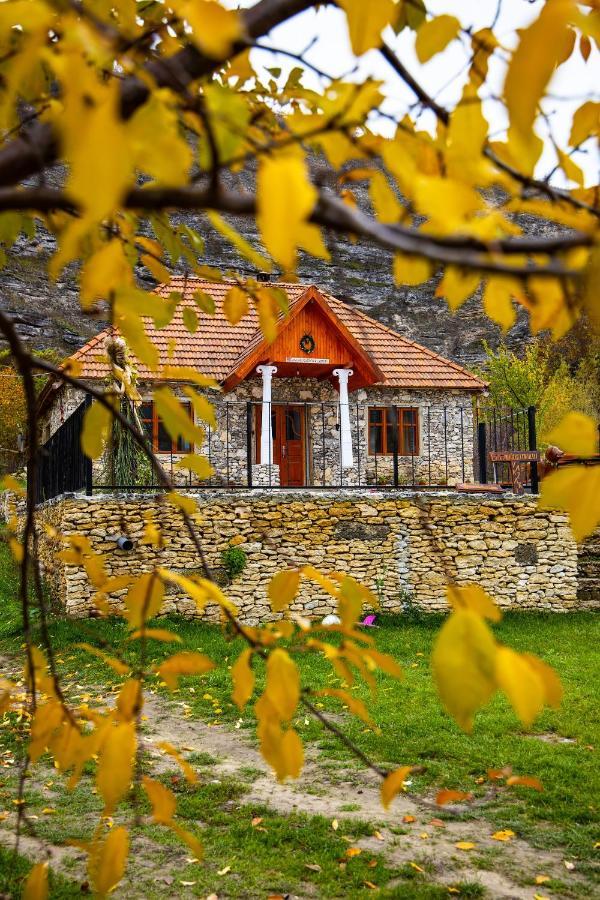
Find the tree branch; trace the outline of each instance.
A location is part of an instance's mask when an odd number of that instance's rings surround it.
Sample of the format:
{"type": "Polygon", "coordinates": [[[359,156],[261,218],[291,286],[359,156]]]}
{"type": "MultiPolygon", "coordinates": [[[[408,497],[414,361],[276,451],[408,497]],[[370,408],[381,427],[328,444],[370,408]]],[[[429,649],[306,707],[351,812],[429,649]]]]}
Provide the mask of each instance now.
{"type": "MultiPolygon", "coordinates": [[[[14,185],[58,161],[60,149],[58,137],[50,123],[35,122],[23,132],[22,137],[16,139],[0,151],[0,186],[14,185]]],[[[208,75],[223,64],[228,57],[217,59],[205,56],[196,46],[188,45],[168,59],[153,60],[146,65],[144,71],[160,87],[168,87],[177,92],[199,78],[208,75]]],[[[234,45],[230,57],[246,49],[248,41],[253,41],[265,35],[275,26],[291,18],[298,13],[315,5],[316,0],[262,0],[249,9],[240,12],[245,38],[234,45]]],[[[120,81],[121,101],[121,116],[125,121],[146,101],[150,94],[149,84],[134,75],[120,81]]]]}
{"type": "MultiPolygon", "coordinates": [[[[515,265],[498,257],[516,255],[553,254],[593,245],[593,237],[583,231],[542,237],[518,237],[486,242],[469,235],[433,235],[400,225],[383,224],[359,210],[351,207],[332,194],[322,190],[309,221],[339,233],[365,237],[392,251],[421,256],[435,262],[488,272],[523,277],[531,276],[578,277],[581,273],[555,258],[544,264],[515,265]]],[[[212,209],[238,216],[256,216],[256,199],[251,193],[236,193],[210,185],[206,187],[161,188],[135,188],[128,193],[123,204],[126,208],[147,212],[169,209],[186,210],[212,209]]],[[[63,210],[76,213],[76,206],[63,191],[47,188],[0,190],[0,210],[33,210],[44,212],[63,210]]]]}

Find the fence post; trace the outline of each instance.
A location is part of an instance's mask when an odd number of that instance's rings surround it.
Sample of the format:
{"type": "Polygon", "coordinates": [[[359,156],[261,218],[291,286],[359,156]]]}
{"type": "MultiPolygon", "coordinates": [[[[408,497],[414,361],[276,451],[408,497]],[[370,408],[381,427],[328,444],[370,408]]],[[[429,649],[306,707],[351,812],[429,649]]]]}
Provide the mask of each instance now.
{"type": "Polygon", "coordinates": [[[487,484],[487,435],[485,422],[479,422],[477,428],[478,459],[479,461],[479,482],[482,484],[487,484]]]}
{"type": "MultiPolygon", "coordinates": [[[[87,496],[92,496],[93,492],[93,462],[91,458],[85,455],[84,456],[84,465],[85,491],[87,496]]],[[[90,394],[86,394],[84,400],[84,415],[92,404],[92,398],[90,394]]],[[[82,452],[80,448],[81,434],[83,426],[83,416],[80,422],[80,430],[77,436],[78,448],[78,452],[82,452]]]]}
{"type": "Polygon", "coordinates": [[[247,467],[247,476],[248,488],[252,488],[253,484],[252,483],[252,402],[248,401],[246,405],[246,445],[247,467]]]}
{"type": "MultiPolygon", "coordinates": [[[[528,434],[529,450],[537,450],[536,417],[536,406],[529,406],[527,411],[528,419],[528,434]]],[[[531,492],[537,494],[539,491],[539,481],[538,466],[537,462],[531,462],[531,492]]]]}
{"type": "Polygon", "coordinates": [[[398,416],[396,406],[391,406],[387,408],[388,422],[388,434],[391,427],[392,438],[393,470],[393,484],[396,489],[399,485],[398,456],[398,416]]]}

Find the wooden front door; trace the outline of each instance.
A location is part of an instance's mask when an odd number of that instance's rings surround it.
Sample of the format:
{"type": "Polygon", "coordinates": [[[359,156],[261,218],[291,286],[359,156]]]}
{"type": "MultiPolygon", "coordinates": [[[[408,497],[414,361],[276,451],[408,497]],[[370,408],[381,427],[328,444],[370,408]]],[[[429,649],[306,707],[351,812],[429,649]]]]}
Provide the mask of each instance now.
{"type": "MultiPolygon", "coordinates": [[[[273,405],[271,414],[273,442],[273,462],[279,466],[280,482],[281,486],[305,486],[305,426],[304,407],[293,405],[273,405]]],[[[257,458],[260,458],[261,416],[261,406],[256,406],[257,418],[257,458]]]]}

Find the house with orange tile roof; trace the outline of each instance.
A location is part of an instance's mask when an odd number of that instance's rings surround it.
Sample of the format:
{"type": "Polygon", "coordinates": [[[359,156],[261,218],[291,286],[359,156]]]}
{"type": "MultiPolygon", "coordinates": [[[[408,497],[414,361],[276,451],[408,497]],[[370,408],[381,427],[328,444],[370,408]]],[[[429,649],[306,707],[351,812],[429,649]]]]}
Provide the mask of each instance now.
{"type": "MultiPolygon", "coordinates": [[[[150,316],[145,321],[146,334],[157,352],[159,366],[154,371],[130,353],[129,359],[141,398],[138,414],[161,464],[194,487],[194,474],[175,467],[178,460],[191,450],[207,456],[214,472],[206,484],[216,487],[345,487],[393,484],[446,485],[473,480],[473,403],[486,384],[459,365],[406,338],[313,285],[290,283],[268,284],[283,300],[276,339],[270,343],[262,335],[257,311],[251,302],[248,314],[233,326],[225,315],[224,302],[232,282],[213,283],[190,277],[176,277],[153,292],[166,302],[176,297],[176,309],[168,324],[159,328],[150,316]],[[209,396],[215,407],[215,422],[206,429],[204,445],[191,448],[168,434],[153,404],[153,389],[166,381],[184,399],[190,368],[213,378],[221,390],[209,396]]],[[[77,362],[81,380],[94,385],[107,384],[112,370],[107,347],[118,331],[118,327],[101,331],[70,358],[77,362]]],[[[58,382],[48,384],[41,399],[43,441],[47,441],[83,401],[83,393],[58,382]]]]}

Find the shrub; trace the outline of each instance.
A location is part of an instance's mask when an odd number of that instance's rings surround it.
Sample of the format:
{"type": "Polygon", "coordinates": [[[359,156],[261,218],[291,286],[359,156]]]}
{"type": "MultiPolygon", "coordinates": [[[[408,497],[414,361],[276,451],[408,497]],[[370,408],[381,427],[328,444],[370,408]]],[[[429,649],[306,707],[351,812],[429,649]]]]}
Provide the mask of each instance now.
{"type": "Polygon", "coordinates": [[[230,546],[221,551],[221,563],[229,581],[231,581],[245,569],[247,562],[247,557],[244,551],[236,546],[230,546]]]}

